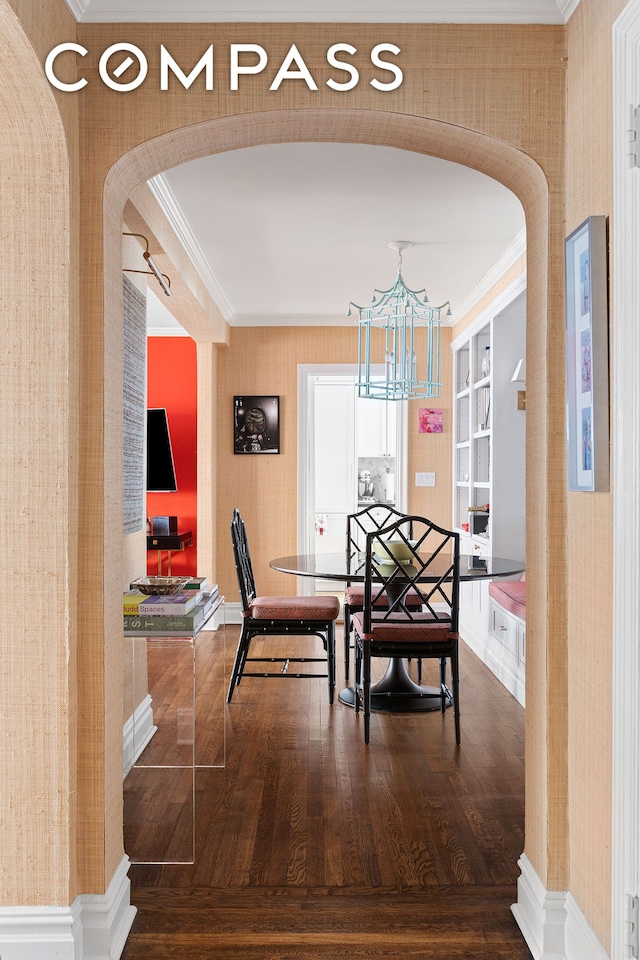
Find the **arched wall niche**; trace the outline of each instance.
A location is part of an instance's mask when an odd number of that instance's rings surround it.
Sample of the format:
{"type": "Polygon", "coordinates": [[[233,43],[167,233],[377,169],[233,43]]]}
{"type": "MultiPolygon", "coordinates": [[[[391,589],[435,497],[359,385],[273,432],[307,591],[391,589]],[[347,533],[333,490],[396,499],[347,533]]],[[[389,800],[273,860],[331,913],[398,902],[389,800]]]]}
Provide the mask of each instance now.
{"type": "MultiPolygon", "coordinates": [[[[105,420],[105,449],[111,456],[111,490],[107,518],[114,509],[113,488],[120,446],[121,344],[121,218],[125,203],[133,189],[154,175],[189,160],[224,151],[270,143],[305,142],[343,142],[391,146],[471,166],[501,182],[519,198],[525,211],[527,230],[527,565],[528,569],[527,734],[527,854],[548,889],[565,889],[568,878],[565,821],[566,767],[561,761],[566,739],[566,638],[559,635],[558,624],[566,621],[565,554],[564,537],[566,506],[563,463],[564,408],[563,287],[563,244],[562,203],[550,204],[549,188],[544,172],[534,159],[505,141],[453,124],[415,116],[373,110],[295,109],[239,115],[193,124],[145,141],[121,156],[111,167],[104,183],[104,330],[110,333],[105,339],[105,405],[115,415],[105,420]],[[548,759],[549,729],[553,728],[556,758],[548,759]]],[[[117,558],[118,537],[112,536],[110,554],[105,556],[105,589],[116,597],[120,588],[117,558]]],[[[118,635],[117,609],[105,607],[105,636],[118,635]]],[[[209,509],[215,511],[215,492],[209,494],[209,509]]],[[[215,526],[215,516],[198,520],[215,526]]]]}

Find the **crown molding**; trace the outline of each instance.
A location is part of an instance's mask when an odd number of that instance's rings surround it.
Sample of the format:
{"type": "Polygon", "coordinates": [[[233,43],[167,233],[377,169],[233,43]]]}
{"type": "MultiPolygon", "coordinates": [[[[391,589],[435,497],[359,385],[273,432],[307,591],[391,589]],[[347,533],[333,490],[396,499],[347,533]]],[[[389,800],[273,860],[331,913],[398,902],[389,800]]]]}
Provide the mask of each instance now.
{"type": "Polygon", "coordinates": [[[153,0],[65,0],[78,20],[85,22],[259,22],[408,23],[531,23],[564,24],[581,0],[402,0],[392,9],[386,0],[333,0],[326,4],[319,0],[280,0],[279,5],[272,5],[270,0],[153,0]]]}
{"type": "Polygon", "coordinates": [[[77,21],[81,21],[85,20],[87,11],[91,4],[91,0],[64,0],[77,21]]]}
{"type": "Polygon", "coordinates": [[[354,318],[344,315],[326,314],[314,314],[300,313],[298,314],[241,314],[237,315],[234,326],[241,327],[281,326],[286,327],[290,326],[321,327],[350,326],[355,324],[354,318]]]}
{"type": "Polygon", "coordinates": [[[557,0],[558,6],[561,14],[562,14],[565,23],[567,22],[580,4],[581,0],[557,0]]]}
{"type": "Polygon", "coordinates": [[[235,313],[218,282],[179,205],[163,174],[159,174],[148,181],[148,185],[154,197],[161,208],[171,227],[188,255],[205,286],[217,305],[226,321],[231,325],[237,325],[238,320],[235,313]]]}
{"type": "Polygon", "coordinates": [[[454,309],[451,324],[453,328],[479,302],[526,251],[526,228],[523,228],[495,263],[458,306],[454,309]]]}

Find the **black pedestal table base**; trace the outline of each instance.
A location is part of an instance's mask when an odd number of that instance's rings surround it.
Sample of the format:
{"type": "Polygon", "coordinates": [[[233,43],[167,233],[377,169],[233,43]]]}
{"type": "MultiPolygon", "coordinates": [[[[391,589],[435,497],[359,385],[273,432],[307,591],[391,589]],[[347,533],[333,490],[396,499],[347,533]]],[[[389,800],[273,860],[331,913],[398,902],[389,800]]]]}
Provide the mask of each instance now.
{"type": "MultiPolygon", "coordinates": [[[[403,659],[391,658],[385,677],[371,687],[371,709],[386,712],[413,712],[441,710],[441,693],[438,687],[417,685],[406,672],[403,659]]],[[[355,688],[349,687],[342,690],[339,695],[340,702],[351,707],[355,707],[355,688]]],[[[445,699],[445,704],[449,706],[449,701],[445,699]]]]}

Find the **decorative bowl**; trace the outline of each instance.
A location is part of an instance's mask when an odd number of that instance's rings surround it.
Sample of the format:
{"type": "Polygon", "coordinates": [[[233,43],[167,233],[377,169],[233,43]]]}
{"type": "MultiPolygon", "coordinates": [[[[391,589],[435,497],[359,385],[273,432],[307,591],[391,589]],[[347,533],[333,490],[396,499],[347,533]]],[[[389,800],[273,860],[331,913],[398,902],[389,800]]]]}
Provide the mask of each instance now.
{"type": "Polygon", "coordinates": [[[161,596],[174,594],[180,591],[188,583],[191,578],[187,577],[176,577],[149,576],[139,578],[131,582],[131,588],[139,591],[143,594],[161,596]]]}
{"type": "Polygon", "coordinates": [[[408,544],[401,540],[387,540],[382,544],[376,545],[375,549],[376,557],[383,562],[389,562],[389,555],[399,562],[405,562],[410,560],[415,556],[410,546],[415,546],[416,541],[409,541],[408,544]]]}

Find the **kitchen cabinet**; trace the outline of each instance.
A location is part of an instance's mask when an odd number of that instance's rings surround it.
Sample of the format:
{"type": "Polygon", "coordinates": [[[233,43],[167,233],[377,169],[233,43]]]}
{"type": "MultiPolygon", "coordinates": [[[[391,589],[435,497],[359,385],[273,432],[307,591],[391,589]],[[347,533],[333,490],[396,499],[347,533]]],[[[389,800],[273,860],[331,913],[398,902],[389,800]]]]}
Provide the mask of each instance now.
{"type": "Polygon", "coordinates": [[[355,418],[356,456],[360,458],[375,457],[395,457],[397,441],[397,409],[396,402],[386,401],[368,398],[360,398],[355,396],[355,418]]]}

